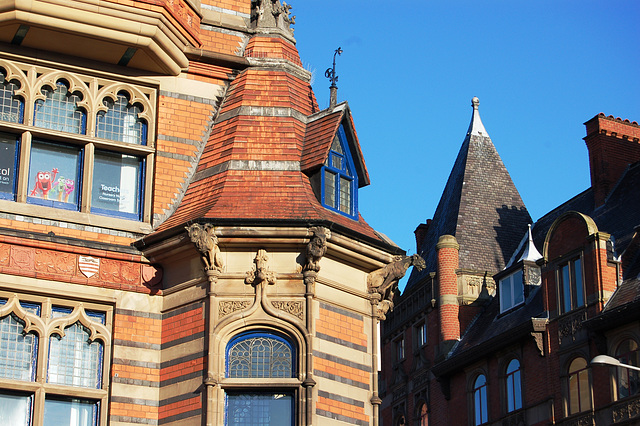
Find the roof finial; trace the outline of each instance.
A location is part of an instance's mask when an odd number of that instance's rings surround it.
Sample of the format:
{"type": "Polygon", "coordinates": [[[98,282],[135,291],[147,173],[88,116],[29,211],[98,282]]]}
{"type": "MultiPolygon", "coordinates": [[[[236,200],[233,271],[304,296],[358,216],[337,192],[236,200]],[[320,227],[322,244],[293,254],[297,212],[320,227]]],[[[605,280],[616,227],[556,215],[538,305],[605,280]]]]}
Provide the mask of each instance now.
{"type": "Polygon", "coordinates": [[[473,113],[471,122],[468,130],[467,135],[474,135],[478,136],[489,137],[489,136],[483,125],[478,111],[479,101],[478,97],[473,97],[472,100],[473,113]]]}
{"type": "Polygon", "coordinates": [[[325,76],[329,79],[331,83],[330,90],[330,108],[334,107],[337,102],[337,86],[336,84],[338,80],[338,76],[336,76],[336,62],[335,64],[336,55],[340,55],[344,51],[339,47],[335,50],[333,58],[333,68],[328,68],[325,72],[325,76]]]}

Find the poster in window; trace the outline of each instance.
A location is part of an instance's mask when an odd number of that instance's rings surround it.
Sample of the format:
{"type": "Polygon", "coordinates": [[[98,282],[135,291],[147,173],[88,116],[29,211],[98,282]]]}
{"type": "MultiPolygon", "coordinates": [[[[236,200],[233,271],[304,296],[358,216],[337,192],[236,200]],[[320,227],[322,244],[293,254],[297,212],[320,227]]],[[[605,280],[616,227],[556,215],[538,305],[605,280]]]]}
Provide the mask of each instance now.
{"type": "Polygon", "coordinates": [[[81,157],[79,148],[35,141],[32,144],[29,174],[29,197],[28,201],[37,204],[69,209],[77,209],[78,200],[81,157]]]}
{"type": "Polygon", "coordinates": [[[0,133],[0,199],[13,199],[15,191],[15,173],[17,146],[15,136],[0,133]]]}
{"type": "Polygon", "coordinates": [[[94,166],[94,177],[92,191],[92,212],[114,214],[118,216],[135,218],[139,215],[140,197],[140,186],[141,160],[134,156],[116,153],[96,151],[94,166]]]}

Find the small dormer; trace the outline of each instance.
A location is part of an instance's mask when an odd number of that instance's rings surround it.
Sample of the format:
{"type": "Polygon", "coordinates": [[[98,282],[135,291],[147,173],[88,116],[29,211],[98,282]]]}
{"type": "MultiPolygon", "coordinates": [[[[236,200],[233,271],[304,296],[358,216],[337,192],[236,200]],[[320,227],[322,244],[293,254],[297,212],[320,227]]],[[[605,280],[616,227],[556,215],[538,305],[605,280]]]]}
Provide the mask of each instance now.
{"type": "Polygon", "coordinates": [[[322,206],[327,209],[338,213],[358,221],[358,189],[369,184],[369,178],[347,105],[343,103],[332,109],[323,111],[312,117],[307,129],[304,150],[301,163],[302,170],[309,176],[315,195],[322,206]]]}
{"type": "Polygon", "coordinates": [[[500,303],[500,312],[504,313],[516,308],[524,304],[534,288],[540,286],[541,282],[541,271],[536,262],[543,257],[535,247],[531,232],[530,224],[527,232],[511,260],[504,270],[494,276],[494,280],[498,283],[498,292],[500,303]],[[518,260],[514,262],[517,257],[518,260]]]}

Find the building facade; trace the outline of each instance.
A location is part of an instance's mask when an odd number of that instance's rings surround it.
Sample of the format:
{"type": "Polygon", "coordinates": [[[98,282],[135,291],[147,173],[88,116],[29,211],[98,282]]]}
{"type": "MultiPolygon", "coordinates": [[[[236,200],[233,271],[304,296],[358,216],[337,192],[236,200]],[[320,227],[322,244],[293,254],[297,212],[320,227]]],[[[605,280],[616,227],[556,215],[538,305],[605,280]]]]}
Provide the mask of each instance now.
{"type": "Polygon", "coordinates": [[[0,425],[246,425],[260,420],[269,425],[378,424],[378,322],[391,307],[394,284],[414,260],[362,219],[357,204],[358,189],[370,183],[348,103],[333,104],[320,111],[309,82],[311,74],[302,67],[293,35],[290,6],[275,0],[78,0],[29,0],[5,3],[0,14],[0,370],[0,425]]]}
{"type": "Polygon", "coordinates": [[[539,425],[636,424],[640,421],[638,375],[634,370],[590,364],[595,355],[608,355],[628,365],[639,366],[640,318],[638,306],[640,260],[639,250],[640,127],[637,123],[600,114],[585,123],[592,186],[540,218],[529,228],[530,218],[479,117],[476,98],[472,122],[433,218],[416,228],[417,249],[427,262],[423,271],[413,271],[403,295],[395,299],[395,308],[382,325],[383,365],[380,385],[383,425],[539,425]]]}

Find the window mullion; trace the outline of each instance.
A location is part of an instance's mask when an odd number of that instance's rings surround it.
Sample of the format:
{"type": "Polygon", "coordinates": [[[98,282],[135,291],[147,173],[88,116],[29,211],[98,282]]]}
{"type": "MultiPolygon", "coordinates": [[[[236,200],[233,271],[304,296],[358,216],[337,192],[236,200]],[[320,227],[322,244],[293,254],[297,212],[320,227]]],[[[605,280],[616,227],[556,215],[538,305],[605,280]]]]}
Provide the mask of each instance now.
{"type": "Polygon", "coordinates": [[[95,155],[94,143],[89,143],[85,145],[84,150],[81,197],[81,203],[80,212],[90,213],[90,205],[92,186],[93,176],[94,172],[93,167],[95,155]]]}
{"type": "Polygon", "coordinates": [[[145,175],[143,179],[143,188],[144,192],[142,201],[142,205],[139,207],[142,211],[142,221],[146,223],[150,223],[151,221],[152,210],[151,206],[152,200],[152,196],[153,180],[148,177],[154,176],[154,154],[150,154],[146,156],[144,170],[145,168],[145,175]]]}
{"type": "Polygon", "coordinates": [[[16,201],[22,203],[26,202],[28,191],[28,176],[30,160],[32,135],[28,130],[22,133],[19,147],[20,151],[20,155],[18,168],[18,172],[16,176],[17,181],[16,192],[16,201]]]}

